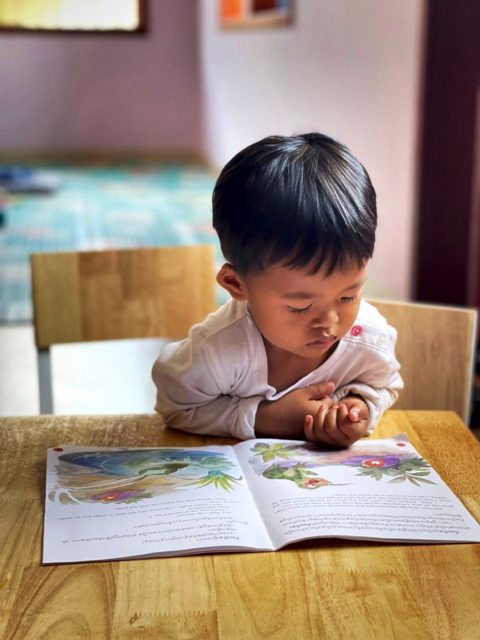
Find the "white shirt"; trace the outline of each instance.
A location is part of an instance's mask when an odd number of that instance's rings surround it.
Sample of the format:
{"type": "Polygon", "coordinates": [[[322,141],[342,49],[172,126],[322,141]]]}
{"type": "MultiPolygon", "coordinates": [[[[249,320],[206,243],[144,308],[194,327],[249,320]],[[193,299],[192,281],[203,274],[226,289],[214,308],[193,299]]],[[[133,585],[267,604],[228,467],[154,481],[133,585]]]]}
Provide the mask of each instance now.
{"type": "Polygon", "coordinates": [[[169,426],[195,433],[248,439],[255,437],[254,426],[258,405],[265,400],[275,401],[291,391],[314,383],[331,381],[335,383],[334,402],[350,394],[359,394],[371,410],[368,428],[370,434],[385,411],[394,403],[403,384],[394,350],[397,333],[372,305],[362,300],[358,315],[352,327],[340,341],[335,351],[323,364],[280,393],[268,383],[268,365],[263,339],[245,303],[231,300],[206,318],[204,322],[193,326],[186,340],[166,344],[153,367],[152,376],[157,388],[156,410],[161,413],[169,426]]]}

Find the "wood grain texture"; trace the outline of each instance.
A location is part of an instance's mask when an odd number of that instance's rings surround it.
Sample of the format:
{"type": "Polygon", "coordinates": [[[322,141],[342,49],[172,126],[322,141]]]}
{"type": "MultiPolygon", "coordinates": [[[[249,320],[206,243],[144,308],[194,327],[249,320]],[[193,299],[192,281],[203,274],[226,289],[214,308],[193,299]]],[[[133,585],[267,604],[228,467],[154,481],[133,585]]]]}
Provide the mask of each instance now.
{"type": "Polygon", "coordinates": [[[476,310],[470,309],[410,303],[373,300],[371,302],[398,332],[396,351],[405,385],[395,406],[396,409],[430,410],[451,410],[456,412],[464,421],[468,422],[471,398],[476,320],[476,310]]]}
{"type": "Polygon", "coordinates": [[[201,321],[216,308],[213,246],[194,246],[79,252],[66,252],[33,254],[31,258],[36,347],[47,347],[53,344],[86,341],[154,337],[181,338],[186,336],[191,325],[201,321]]]}
{"type": "MultiPolygon", "coordinates": [[[[41,566],[41,554],[46,448],[63,444],[77,444],[107,446],[196,446],[210,443],[223,444],[233,441],[187,435],[165,429],[159,415],[137,416],[62,417],[54,416],[0,419],[0,637],[7,639],[70,638],[121,639],[153,638],[170,639],[325,638],[386,639],[477,640],[480,623],[480,545],[401,545],[330,539],[302,542],[273,553],[224,554],[69,565],[41,566]]],[[[386,413],[374,437],[386,437],[405,431],[420,453],[427,458],[471,511],[480,514],[480,445],[454,412],[394,411],[386,413]]]]}

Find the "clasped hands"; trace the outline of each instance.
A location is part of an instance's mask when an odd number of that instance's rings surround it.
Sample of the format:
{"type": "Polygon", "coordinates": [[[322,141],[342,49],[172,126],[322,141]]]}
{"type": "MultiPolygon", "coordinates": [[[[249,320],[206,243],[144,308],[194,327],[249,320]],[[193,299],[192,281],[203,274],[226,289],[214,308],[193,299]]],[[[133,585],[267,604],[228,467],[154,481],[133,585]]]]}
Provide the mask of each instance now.
{"type": "Polygon", "coordinates": [[[334,382],[326,382],[312,385],[292,391],[276,401],[263,401],[257,410],[256,431],[257,437],[303,437],[310,441],[321,442],[337,446],[348,446],[363,436],[367,431],[369,412],[368,406],[362,398],[354,395],[347,396],[338,402],[334,402],[331,396],[335,389],[334,382]]]}

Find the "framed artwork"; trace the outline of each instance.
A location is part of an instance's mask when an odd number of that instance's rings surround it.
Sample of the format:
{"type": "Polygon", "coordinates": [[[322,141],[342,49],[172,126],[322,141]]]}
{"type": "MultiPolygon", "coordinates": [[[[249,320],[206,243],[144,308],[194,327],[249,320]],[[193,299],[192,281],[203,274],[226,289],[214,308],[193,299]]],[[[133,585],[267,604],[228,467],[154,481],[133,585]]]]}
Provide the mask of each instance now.
{"type": "Polygon", "coordinates": [[[144,33],[146,29],[146,0],[0,0],[0,32],[66,33],[70,34],[74,33],[93,34],[116,33],[124,34],[133,33],[144,33]]]}
{"type": "Polygon", "coordinates": [[[219,0],[220,16],[220,27],[224,29],[241,28],[257,28],[286,26],[293,23],[293,10],[294,0],[219,0]]]}

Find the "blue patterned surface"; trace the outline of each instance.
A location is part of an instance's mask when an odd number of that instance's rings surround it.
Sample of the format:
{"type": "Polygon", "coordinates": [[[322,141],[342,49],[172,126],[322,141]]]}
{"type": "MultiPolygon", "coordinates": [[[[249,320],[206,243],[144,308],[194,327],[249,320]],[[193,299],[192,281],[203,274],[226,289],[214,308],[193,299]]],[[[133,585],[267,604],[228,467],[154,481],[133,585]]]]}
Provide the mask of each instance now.
{"type": "MultiPolygon", "coordinates": [[[[170,245],[213,244],[217,251],[217,263],[222,262],[219,244],[211,224],[211,195],[216,177],[206,169],[196,166],[143,164],[124,166],[56,166],[42,167],[42,171],[54,171],[61,179],[61,186],[55,193],[48,195],[7,195],[5,210],[5,225],[0,228],[0,321],[7,322],[30,321],[32,314],[29,258],[30,253],[69,250],[89,250],[170,245]]],[[[219,293],[219,302],[225,299],[219,293]]]]}

